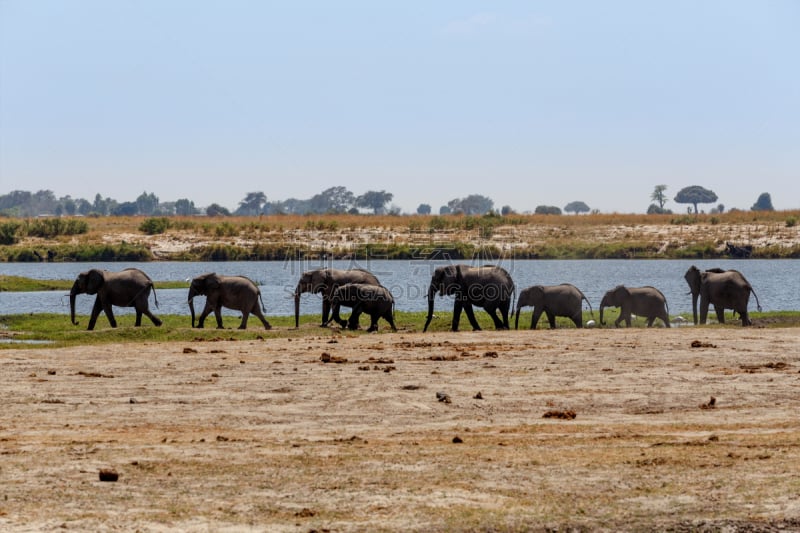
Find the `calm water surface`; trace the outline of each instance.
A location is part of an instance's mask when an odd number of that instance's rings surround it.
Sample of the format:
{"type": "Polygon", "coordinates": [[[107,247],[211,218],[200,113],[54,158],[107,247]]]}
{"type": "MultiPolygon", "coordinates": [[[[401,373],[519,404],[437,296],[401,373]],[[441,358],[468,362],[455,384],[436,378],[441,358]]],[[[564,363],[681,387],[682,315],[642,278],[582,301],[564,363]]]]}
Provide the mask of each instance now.
{"type": "MultiPolygon", "coordinates": [[[[596,310],[604,293],[620,283],[631,287],[649,285],[659,288],[666,296],[671,313],[691,316],[691,300],[683,275],[692,264],[704,270],[713,267],[734,268],[742,272],[753,286],[764,311],[785,310],[800,310],[800,260],[504,260],[491,262],[500,265],[509,271],[518,289],[537,284],[572,283],[582,290],[596,310]]],[[[227,275],[245,275],[260,285],[268,316],[293,315],[293,290],[303,271],[318,268],[321,264],[299,261],[275,262],[248,262],[61,263],[0,263],[0,274],[23,276],[31,278],[73,280],[80,272],[95,268],[117,271],[129,267],[139,268],[155,280],[159,305],[158,309],[154,309],[151,295],[151,308],[158,314],[190,314],[186,303],[188,289],[158,289],[158,281],[185,281],[205,272],[214,272],[227,275]]],[[[334,261],[329,265],[339,268],[365,268],[373,272],[395,297],[397,310],[405,311],[426,311],[426,291],[434,268],[448,263],[444,261],[416,260],[400,261],[364,260],[360,261],[334,261]]],[[[68,291],[21,293],[0,292],[0,314],[35,313],[69,313],[68,291]]],[[[301,299],[301,314],[319,314],[321,306],[320,296],[306,294],[301,299]]],[[[89,315],[95,296],[81,295],[77,297],[76,312],[89,315]]],[[[436,310],[452,309],[452,298],[436,298],[436,310]]],[[[198,297],[195,302],[196,309],[201,309],[205,299],[198,297]]],[[[132,311],[125,308],[115,308],[115,312],[124,313],[132,311]]],[[[755,300],[751,297],[750,308],[755,310],[755,300]]],[[[228,310],[227,315],[236,316],[237,312],[228,310]]],[[[483,264],[479,262],[462,261],[468,264],[483,264]]]]}

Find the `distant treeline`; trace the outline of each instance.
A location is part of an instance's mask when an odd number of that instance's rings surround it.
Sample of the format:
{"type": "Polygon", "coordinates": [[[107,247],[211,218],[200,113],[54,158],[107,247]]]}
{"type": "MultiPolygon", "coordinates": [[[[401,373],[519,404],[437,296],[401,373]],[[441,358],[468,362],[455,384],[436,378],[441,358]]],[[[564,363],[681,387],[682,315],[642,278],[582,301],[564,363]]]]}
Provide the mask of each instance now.
{"type": "MultiPolygon", "coordinates": [[[[46,215],[117,216],[186,216],[195,215],[222,216],[250,216],[283,214],[292,215],[353,214],[399,215],[403,214],[398,206],[391,204],[394,195],[386,191],[368,191],[358,196],[343,186],[334,186],[306,199],[269,200],[264,192],[249,192],[239,203],[234,211],[215,203],[201,208],[188,198],[163,203],[155,194],[144,192],[133,201],[120,201],[97,194],[93,201],[67,196],[57,198],[51,190],[41,190],[34,193],[27,191],[13,191],[0,197],[0,215],[11,217],[33,217],[46,215]]],[[[453,214],[480,215],[491,213],[506,215],[516,212],[508,205],[496,210],[492,199],[479,194],[472,194],[462,198],[454,198],[438,208],[439,215],[453,214]]],[[[589,206],[580,201],[574,201],[564,206],[564,211],[577,213],[590,212],[589,206]]],[[[562,214],[562,209],[556,206],[538,205],[533,212],[537,214],[562,214]]],[[[430,204],[420,203],[416,210],[417,214],[429,215],[434,211],[430,204]]]]}

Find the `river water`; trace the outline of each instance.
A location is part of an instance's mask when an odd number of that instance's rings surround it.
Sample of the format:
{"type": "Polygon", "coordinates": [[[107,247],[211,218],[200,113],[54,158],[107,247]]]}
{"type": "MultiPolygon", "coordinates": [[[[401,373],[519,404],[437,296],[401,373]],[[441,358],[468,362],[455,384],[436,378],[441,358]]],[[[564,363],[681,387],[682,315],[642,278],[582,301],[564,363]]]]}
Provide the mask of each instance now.
{"type": "MultiPolygon", "coordinates": [[[[649,285],[659,288],[666,296],[671,314],[682,314],[691,320],[691,300],[683,275],[692,264],[702,269],[716,267],[737,269],[744,274],[753,286],[764,311],[785,310],[800,310],[800,260],[629,260],[524,260],[462,261],[467,264],[497,264],[509,271],[518,289],[537,284],[549,285],[567,282],[575,285],[583,291],[596,311],[604,293],[620,283],[630,287],[649,285]]],[[[157,314],[189,314],[187,303],[188,289],[158,289],[158,281],[186,281],[205,272],[247,276],[260,285],[268,316],[294,315],[292,293],[302,272],[323,266],[318,262],[295,261],[277,262],[248,262],[51,263],[0,263],[0,274],[22,276],[38,279],[54,279],[73,280],[80,272],[95,268],[117,271],[129,267],[139,268],[155,280],[159,306],[156,310],[151,300],[151,309],[157,314]]],[[[338,268],[364,268],[373,272],[395,297],[397,311],[423,311],[427,309],[426,294],[433,270],[448,261],[406,260],[337,260],[325,264],[338,268]]],[[[69,313],[68,291],[15,293],[0,291],[0,314],[37,313],[69,313]]],[[[306,294],[301,299],[301,314],[319,314],[321,307],[320,296],[306,294]]],[[[89,315],[95,297],[81,294],[76,301],[76,313],[89,315]]],[[[452,309],[452,297],[436,298],[436,310],[452,309]]],[[[197,297],[195,303],[196,309],[202,309],[204,297],[197,297]]],[[[116,308],[114,312],[129,313],[132,309],[116,308]]],[[[237,311],[226,311],[225,315],[238,316],[237,311]]],[[[755,300],[751,297],[750,308],[755,310],[755,300]]]]}

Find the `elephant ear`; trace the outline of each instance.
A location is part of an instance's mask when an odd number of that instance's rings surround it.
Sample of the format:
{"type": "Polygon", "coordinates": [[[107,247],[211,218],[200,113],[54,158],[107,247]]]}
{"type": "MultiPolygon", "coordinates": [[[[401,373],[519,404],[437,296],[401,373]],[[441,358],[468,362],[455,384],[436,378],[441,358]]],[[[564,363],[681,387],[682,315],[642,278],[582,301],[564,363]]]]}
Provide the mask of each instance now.
{"type": "Polygon", "coordinates": [[[90,295],[96,294],[98,292],[105,282],[105,280],[103,272],[97,269],[93,269],[88,272],[87,278],[86,289],[86,293],[90,295]]]}
{"type": "Polygon", "coordinates": [[[221,285],[221,281],[218,275],[211,273],[206,276],[205,282],[205,286],[206,290],[214,290],[219,289],[221,285]]]}

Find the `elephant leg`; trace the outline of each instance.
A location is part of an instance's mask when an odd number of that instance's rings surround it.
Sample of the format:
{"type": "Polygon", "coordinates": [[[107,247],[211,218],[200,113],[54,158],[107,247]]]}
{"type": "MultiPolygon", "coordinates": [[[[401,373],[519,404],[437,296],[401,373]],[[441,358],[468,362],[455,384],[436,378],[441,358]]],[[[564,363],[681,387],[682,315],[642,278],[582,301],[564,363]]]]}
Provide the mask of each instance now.
{"type": "Polygon", "coordinates": [[[135,327],[140,327],[141,325],[142,313],[137,307],[135,315],[136,313],[135,327]]]}
{"type": "Polygon", "coordinates": [[[359,327],[359,320],[360,316],[363,311],[363,304],[359,303],[352,308],[352,312],[348,321],[346,324],[349,330],[357,330],[359,327]]]}
{"type": "Polygon", "coordinates": [[[655,316],[651,316],[647,318],[646,325],[648,328],[652,327],[655,319],[655,316]]]}
{"type": "Polygon", "coordinates": [[[720,324],[724,324],[725,323],[724,312],[724,306],[716,306],[715,304],[715,310],[717,317],[717,319],[720,324]]]}
{"type": "MultiPolygon", "coordinates": [[[[470,302],[466,302],[463,304],[463,308],[472,327],[474,331],[480,331],[481,328],[476,319],[472,305],[470,302]]],[[[492,315],[496,322],[498,320],[492,315]]]]}
{"type": "Polygon", "coordinates": [[[97,319],[99,315],[103,308],[99,297],[97,297],[94,304],[91,312],[90,319],[88,325],[88,330],[93,330],[96,324],[97,319]]]}
{"type": "Polygon", "coordinates": [[[534,330],[537,326],[539,320],[541,316],[542,312],[541,308],[535,307],[532,316],[530,329],[534,330]]]}
{"type": "Polygon", "coordinates": [[[272,329],[270,324],[263,314],[263,313],[257,304],[254,304],[253,308],[251,311],[255,316],[259,318],[263,325],[266,330],[272,329]]]}
{"type": "Polygon", "coordinates": [[[151,312],[147,306],[146,306],[139,308],[141,309],[140,314],[143,314],[147,316],[155,326],[160,326],[162,325],[162,321],[151,312]]]}
{"type": "Polygon", "coordinates": [[[102,308],[107,317],[112,328],[117,328],[117,323],[113,311],[113,306],[107,302],[102,302],[102,308]]]}
{"type": "Polygon", "coordinates": [[[224,329],[221,310],[223,308],[220,306],[216,306],[213,310],[217,324],[217,329],[224,329]]]}
{"type": "Polygon", "coordinates": [[[549,325],[550,325],[550,329],[556,329],[556,317],[554,313],[548,310],[545,313],[547,317],[549,325]]]}
{"type": "Polygon", "coordinates": [[[749,319],[749,315],[746,309],[745,310],[739,313],[742,321],[742,326],[748,326],[752,325],[752,321],[749,319]]]}
{"type": "Polygon", "coordinates": [[[374,311],[370,313],[370,319],[371,321],[370,326],[367,331],[369,332],[373,332],[378,331],[378,322],[380,317],[380,313],[378,311],[374,311]]]}
{"type": "Polygon", "coordinates": [[[463,306],[462,302],[457,298],[454,303],[453,315],[452,320],[451,331],[456,332],[459,330],[459,325],[461,313],[463,306]]]}
{"type": "Polygon", "coordinates": [[[576,328],[580,328],[579,329],[583,327],[582,320],[582,313],[583,312],[579,311],[575,314],[574,314],[570,317],[574,324],[575,324],[576,328]]]}
{"type": "MultiPolygon", "coordinates": [[[[322,308],[322,322],[321,327],[326,327],[329,321],[329,317],[331,310],[331,304],[328,298],[323,297],[322,308]]],[[[338,307],[337,305],[336,316],[338,318],[338,307]]],[[[339,320],[336,321],[341,324],[339,320]]]]}
{"type": "Polygon", "coordinates": [[[341,318],[340,313],[341,307],[340,303],[336,302],[330,306],[330,318],[326,318],[324,325],[326,326],[332,321],[336,322],[339,326],[343,328],[347,327],[348,322],[341,318]]]}
{"type": "Polygon", "coordinates": [[[496,330],[508,329],[504,323],[497,314],[497,307],[490,306],[486,308],[486,312],[490,315],[494,323],[496,330]]]}
{"type": "Polygon", "coordinates": [[[242,314],[242,319],[239,327],[237,328],[243,330],[247,328],[247,324],[249,316],[249,311],[243,311],[242,314]]]}
{"type": "Polygon", "coordinates": [[[510,302],[501,302],[499,308],[502,316],[503,328],[510,331],[509,315],[510,307],[510,302]]]}
{"type": "Polygon", "coordinates": [[[397,331],[392,314],[391,309],[390,309],[385,313],[384,313],[383,317],[389,324],[392,330],[392,331],[396,332],[397,331]]]}

